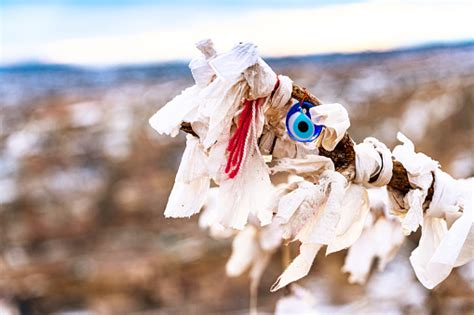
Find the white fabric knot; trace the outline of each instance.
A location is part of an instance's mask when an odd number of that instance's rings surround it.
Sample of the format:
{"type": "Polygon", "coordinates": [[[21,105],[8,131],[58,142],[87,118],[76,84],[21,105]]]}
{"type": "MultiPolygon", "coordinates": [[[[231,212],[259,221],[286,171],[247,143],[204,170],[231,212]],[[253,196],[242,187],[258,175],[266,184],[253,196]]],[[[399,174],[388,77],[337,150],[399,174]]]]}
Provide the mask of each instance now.
{"type": "Polygon", "coordinates": [[[256,99],[266,97],[270,95],[274,89],[277,81],[277,76],[275,73],[262,58],[259,57],[257,63],[247,68],[243,73],[243,77],[247,82],[250,89],[248,97],[250,99],[256,99]]]}
{"type": "Polygon", "coordinates": [[[283,75],[278,75],[279,82],[279,86],[278,87],[274,92],[270,100],[271,107],[275,109],[281,109],[291,100],[292,96],[293,81],[288,77],[283,75]]]}
{"type": "Polygon", "coordinates": [[[356,154],[356,172],[355,183],[359,183],[369,187],[379,187],[387,185],[391,179],[393,167],[390,150],[381,142],[377,139],[372,137],[364,139],[363,143],[358,144],[354,147],[356,154]]]}
{"type": "Polygon", "coordinates": [[[453,178],[448,174],[439,169],[435,170],[434,185],[434,189],[433,196],[426,214],[432,217],[444,218],[450,221],[457,219],[456,213],[459,213],[461,209],[465,209],[466,200],[469,201],[469,195],[472,199],[473,194],[472,178],[466,179],[459,179],[457,180],[453,178]]]}
{"type": "Polygon", "coordinates": [[[240,43],[234,47],[231,51],[220,54],[211,60],[209,63],[218,77],[224,81],[236,82],[241,77],[242,73],[249,67],[256,64],[259,60],[257,49],[257,46],[252,43],[240,43]]]}
{"type": "Polygon", "coordinates": [[[309,109],[313,123],[324,126],[320,136],[316,139],[316,145],[321,146],[328,151],[332,151],[343,137],[345,133],[350,126],[350,120],[346,109],[340,104],[336,103],[334,104],[325,104],[313,107],[309,109]]]}
{"type": "Polygon", "coordinates": [[[213,79],[215,75],[214,71],[209,64],[209,61],[217,55],[216,51],[215,51],[213,42],[209,39],[203,40],[197,43],[196,46],[202,53],[202,55],[198,57],[191,60],[189,67],[192,73],[193,77],[195,81],[197,86],[203,87],[207,86],[213,79]]]}
{"type": "Polygon", "coordinates": [[[210,39],[205,39],[201,40],[195,44],[198,49],[200,50],[205,57],[206,59],[210,59],[217,55],[217,53],[214,47],[214,44],[212,40],[210,39]]]}
{"type": "Polygon", "coordinates": [[[472,199],[473,193],[472,178],[464,180],[456,180],[440,170],[436,170],[435,174],[434,193],[430,206],[424,218],[421,237],[419,245],[412,253],[410,260],[417,277],[424,286],[431,289],[447,278],[453,268],[463,265],[473,259],[474,253],[473,206],[472,199]]]}
{"type": "Polygon", "coordinates": [[[408,178],[411,185],[416,188],[410,190],[404,197],[395,191],[390,191],[389,196],[395,211],[401,216],[403,231],[407,235],[417,230],[419,225],[423,225],[423,204],[427,195],[427,192],[433,181],[433,174],[439,167],[438,162],[433,160],[425,154],[415,152],[414,144],[405,136],[400,131],[397,135],[397,139],[404,143],[395,147],[392,153],[395,158],[402,163],[407,172],[408,178]]]}
{"type": "Polygon", "coordinates": [[[397,132],[397,139],[404,144],[395,147],[392,153],[396,160],[402,163],[407,172],[410,183],[423,190],[427,190],[430,186],[432,182],[432,174],[439,166],[438,162],[423,153],[415,152],[415,148],[413,142],[400,132],[397,132]]]}
{"type": "MultiPolygon", "coordinates": [[[[265,115],[266,121],[265,123],[274,134],[274,137],[280,137],[285,134],[285,127],[284,118],[286,114],[292,103],[292,94],[293,82],[288,76],[279,75],[278,77],[279,83],[277,88],[273,90],[264,106],[265,115]]],[[[273,145],[273,139],[272,140],[273,145]]]]}

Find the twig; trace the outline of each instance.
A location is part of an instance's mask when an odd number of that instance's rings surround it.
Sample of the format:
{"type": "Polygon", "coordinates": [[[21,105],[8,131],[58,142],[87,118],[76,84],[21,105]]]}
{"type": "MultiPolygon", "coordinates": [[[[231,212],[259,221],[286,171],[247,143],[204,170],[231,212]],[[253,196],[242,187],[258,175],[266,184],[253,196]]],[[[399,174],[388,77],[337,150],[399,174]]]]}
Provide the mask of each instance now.
{"type": "Polygon", "coordinates": [[[191,124],[188,122],[183,122],[181,125],[180,130],[181,130],[192,135],[196,137],[198,137],[198,136],[194,131],[192,128],[191,124]]]}

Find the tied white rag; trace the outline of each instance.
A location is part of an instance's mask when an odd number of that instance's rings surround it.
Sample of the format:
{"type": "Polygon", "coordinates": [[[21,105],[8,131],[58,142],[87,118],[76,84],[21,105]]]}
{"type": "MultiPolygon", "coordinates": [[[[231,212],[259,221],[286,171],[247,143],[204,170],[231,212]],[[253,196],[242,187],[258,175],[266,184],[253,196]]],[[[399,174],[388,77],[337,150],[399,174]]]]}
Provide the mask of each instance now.
{"type": "MultiPolygon", "coordinates": [[[[314,155],[312,150],[299,150],[301,155],[296,158],[285,158],[277,159],[272,171],[292,173],[306,179],[289,184],[278,198],[277,213],[275,219],[283,225],[283,237],[291,241],[298,240],[302,243],[299,254],[272,286],[271,291],[275,291],[307,275],[318,252],[323,246],[327,245],[326,255],[341,250],[350,246],[356,241],[362,232],[365,220],[369,210],[368,196],[365,188],[360,185],[348,183],[345,177],[334,170],[334,164],[330,159],[318,155],[314,155]]],[[[347,112],[341,104],[323,104],[310,109],[312,121],[325,127],[315,146],[319,145],[328,150],[333,150],[346,132],[350,124],[347,112]]],[[[280,150],[284,151],[285,146],[281,146],[280,150]]]]}
{"type": "Polygon", "coordinates": [[[340,104],[335,103],[333,104],[324,104],[312,107],[309,110],[312,122],[315,124],[324,126],[320,136],[316,140],[316,146],[321,146],[328,151],[332,151],[344,136],[345,133],[350,126],[350,121],[346,108],[340,104]]]}
{"type": "Polygon", "coordinates": [[[453,268],[465,264],[473,259],[473,244],[474,238],[472,226],[473,222],[473,179],[461,180],[456,180],[439,169],[438,163],[422,153],[416,153],[413,143],[402,134],[398,133],[397,138],[404,143],[393,150],[394,157],[403,164],[407,172],[410,183],[414,188],[409,191],[400,203],[400,199],[393,190],[389,194],[396,213],[401,217],[403,230],[406,235],[417,230],[418,226],[422,226],[420,243],[410,256],[410,261],[418,279],[427,288],[433,288],[445,279],[450,273],[453,268]],[[423,207],[427,193],[434,180],[434,193],[428,209],[424,214],[423,207]]]}
{"type": "Polygon", "coordinates": [[[355,164],[356,175],[354,181],[356,183],[362,184],[367,187],[379,187],[387,185],[391,181],[393,167],[391,151],[381,142],[375,138],[371,137],[368,137],[361,143],[354,146],[356,157],[355,164]]]}
{"type": "Polygon", "coordinates": [[[388,263],[394,258],[403,242],[405,237],[398,218],[390,214],[388,196],[386,186],[368,189],[370,208],[370,212],[365,221],[363,232],[354,244],[350,247],[346,256],[342,271],[350,273],[349,282],[363,284],[366,282],[375,259],[378,258],[378,270],[383,270],[388,263]]]}
{"type": "Polygon", "coordinates": [[[291,80],[281,77],[282,83],[271,98],[278,77],[272,70],[258,55],[256,46],[251,43],[240,43],[227,52],[217,54],[210,39],[196,44],[203,55],[192,60],[190,66],[196,84],[185,90],[150,118],[150,125],[159,132],[175,136],[178,132],[182,122],[189,122],[199,138],[188,137],[187,146],[164,215],[171,217],[187,217],[200,211],[206,199],[211,179],[218,185],[218,206],[222,209],[217,216],[216,224],[237,229],[243,229],[247,222],[249,214],[253,214],[260,219],[262,226],[271,222],[272,213],[267,207],[269,193],[273,188],[270,181],[267,167],[263,158],[258,149],[257,140],[262,134],[265,120],[264,109],[272,106],[270,102],[275,101],[278,107],[289,100],[288,86],[291,80]],[[249,99],[261,99],[265,101],[259,107],[253,106],[250,128],[245,143],[244,159],[240,170],[236,177],[231,179],[226,176],[224,169],[228,155],[226,149],[244,98],[249,99]],[[200,169],[200,173],[192,172],[192,178],[184,174],[188,171],[193,171],[194,167],[200,169]]]}
{"type": "Polygon", "coordinates": [[[425,215],[422,228],[422,234],[419,245],[411,254],[410,261],[420,282],[429,289],[433,288],[447,278],[453,268],[466,264],[474,258],[473,203],[473,190],[474,178],[463,180],[456,180],[446,173],[436,169],[433,198],[425,215]]]}
{"type": "Polygon", "coordinates": [[[437,170],[439,166],[438,162],[433,160],[425,154],[415,152],[414,144],[405,136],[399,132],[396,138],[404,144],[395,147],[392,154],[398,161],[402,163],[407,172],[409,181],[413,188],[409,190],[407,194],[403,196],[394,191],[390,191],[389,195],[392,205],[393,211],[400,215],[402,222],[402,226],[403,230],[406,235],[416,231],[418,227],[423,225],[423,204],[427,195],[428,190],[432,183],[435,170],[437,170]]]}
{"type": "Polygon", "coordinates": [[[201,51],[202,55],[191,60],[189,66],[196,84],[186,89],[179,95],[165,105],[152,116],[149,120],[151,127],[161,134],[166,134],[174,137],[178,134],[182,121],[195,122],[197,111],[201,103],[200,93],[211,83],[215,76],[214,72],[208,63],[217,55],[211,40],[204,40],[197,43],[196,47],[201,51]]]}

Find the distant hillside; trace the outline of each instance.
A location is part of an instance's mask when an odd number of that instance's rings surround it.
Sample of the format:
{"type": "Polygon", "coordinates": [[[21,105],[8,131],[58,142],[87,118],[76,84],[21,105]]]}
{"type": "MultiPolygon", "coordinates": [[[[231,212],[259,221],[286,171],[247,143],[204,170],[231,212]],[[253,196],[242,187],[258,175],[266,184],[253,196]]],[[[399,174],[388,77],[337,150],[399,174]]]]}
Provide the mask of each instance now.
{"type": "MultiPolygon", "coordinates": [[[[169,82],[180,80],[186,85],[192,84],[192,77],[186,61],[135,65],[126,65],[111,67],[91,67],[55,64],[50,64],[30,62],[0,67],[0,106],[22,104],[28,103],[32,105],[40,98],[74,91],[79,93],[105,89],[111,87],[132,84],[153,84],[169,82]]],[[[453,54],[472,55],[474,59],[474,40],[454,43],[440,43],[404,48],[388,51],[379,52],[343,53],[325,54],[276,58],[264,58],[276,70],[285,72],[293,66],[304,66],[311,65],[329,67],[344,65],[356,65],[364,67],[364,63],[385,60],[394,60],[398,58],[413,58],[425,56],[453,54]]]]}
{"type": "MultiPolygon", "coordinates": [[[[2,66],[0,66],[0,74],[9,73],[48,72],[65,72],[88,73],[93,74],[99,72],[112,72],[133,73],[137,71],[145,71],[151,75],[167,75],[171,73],[188,73],[182,68],[187,67],[187,62],[183,61],[156,63],[103,67],[96,67],[78,66],[63,64],[57,64],[34,62],[35,61],[2,66]]],[[[446,43],[432,43],[414,46],[404,47],[386,51],[367,51],[355,53],[341,53],[315,54],[299,56],[277,57],[263,57],[270,63],[276,64],[297,61],[309,61],[313,62],[330,61],[336,61],[346,59],[363,59],[384,58],[409,54],[415,54],[438,51],[465,50],[474,50],[474,40],[446,43]]]]}

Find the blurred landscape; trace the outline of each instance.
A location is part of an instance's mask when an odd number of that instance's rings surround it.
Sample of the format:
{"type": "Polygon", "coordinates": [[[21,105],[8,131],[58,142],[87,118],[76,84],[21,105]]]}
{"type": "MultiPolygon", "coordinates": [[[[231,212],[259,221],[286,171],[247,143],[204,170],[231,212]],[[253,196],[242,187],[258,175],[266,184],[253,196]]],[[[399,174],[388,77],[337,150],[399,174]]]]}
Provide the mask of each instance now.
{"type": "MultiPolygon", "coordinates": [[[[148,124],[148,117],[194,81],[185,63],[172,63],[110,68],[90,68],[30,63],[0,68],[0,108],[1,112],[0,155],[0,314],[198,314],[217,313],[238,314],[247,312],[249,303],[248,277],[226,278],[225,263],[230,254],[230,240],[214,240],[197,227],[197,219],[166,219],[162,215],[184,147],[184,134],[174,138],[157,135],[148,124]]],[[[443,169],[458,178],[473,176],[474,41],[453,44],[425,46],[386,52],[375,52],[266,59],[276,72],[287,75],[324,101],[341,103],[347,107],[351,118],[350,133],[357,142],[372,135],[392,148],[397,144],[396,133],[400,130],[415,143],[416,149],[439,161],[443,169]]],[[[454,271],[444,283],[430,292],[417,283],[406,256],[414,246],[416,235],[406,241],[399,258],[389,265],[385,273],[376,270],[367,287],[347,284],[347,275],[340,272],[345,253],[319,257],[306,284],[322,294],[317,297],[319,303],[333,307],[362,300],[366,303],[387,303],[392,314],[466,314],[474,312],[474,267],[472,263],[454,271]]],[[[262,311],[271,312],[282,291],[270,295],[269,288],[282,270],[279,252],[262,278],[258,304],[262,311]]]]}

